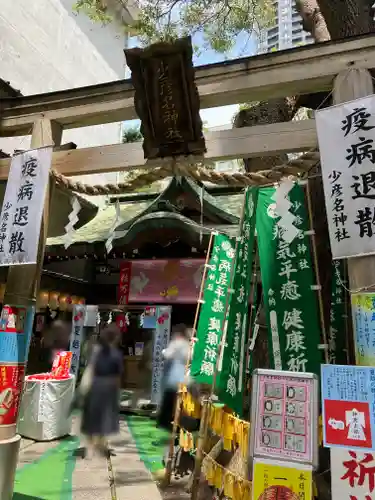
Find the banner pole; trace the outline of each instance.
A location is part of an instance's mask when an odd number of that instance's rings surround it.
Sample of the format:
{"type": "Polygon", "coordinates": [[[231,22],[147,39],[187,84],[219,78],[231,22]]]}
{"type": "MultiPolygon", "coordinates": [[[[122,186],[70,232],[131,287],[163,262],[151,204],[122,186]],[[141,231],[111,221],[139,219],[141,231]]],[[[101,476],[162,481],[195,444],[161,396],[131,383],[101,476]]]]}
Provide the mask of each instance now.
{"type": "MultiPolygon", "coordinates": [[[[247,340],[246,361],[246,374],[250,364],[250,355],[251,357],[250,349],[254,333],[255,320],[257,315],[257,308],[255,303],[254,305],[254,300],[256,296],[255,290],[256,291],[258,283],[258,271],[257,273],[258,265],[258,248],[257,244],[253,263],[252,271],[252,275],[254,279],[250,292],[250,302],[251,306],[249,318],[249,323],[247,340]]],[[[245,404],[245,397],[246,391],[244,391],[243,398],[243,408],[245,404]]],[[[250,398],[250,404],[251,402],[251,396],[250,398]]]]}
{"type": "MultiPolygon", "coordinates": [[[[170,483],[172,472],[172,464],[174,452],[174,445],[181,413],[182,397],[182,387],[180,387],[178,391],[174,413],[173,428],[169,446],[169,450],[165,474],[163,482],[164,487],[169,485],[170,483]]],[[[208,264],[212,247],[214,232],[211,232],[207,249],[206,258],[203,271],[196,310],[192,332],[191,343],[188,359],[186,364],[185,373],[187,371],[191,361],[193,348],[200,308],[202,300],[207,271],[208,264]]]]}
{"type": "Polygon", "coordinates": [[[329,347],[324,315],[324,308],[323,303],[322,288],[320,280],[320,276],[318,258],[317,247],[315,238],[315,234],[313,222],[313,214],[311,196],[309,183],[310,182],[306,181],[306,189],[305,189],[308,213],[310,229],[312,232],[310,237],[314,267],[315,271],[316,284],[318,288],[317,292],[320,317],[320,322],[322,331],[322,335],[324,344],[324,351],[325,363],[328,364],[329,362],[329,347]]]}
{"type": "MultiPolygon", "coordinates": [[[[346,357],[347,365],[351,364],[350,361],[350,354],[351,350],[350,345],[350,335],[351,331],[350,327],[351,317],[350,313],[351,311],[350,298],[350,294],[345,290],[344,296],[345,318],[345,337],[346,357]]],[[[345,261],[343,268],[343,273],[344,283],[349,283],[348,276],[348,271],[347,264],[345,261]]]]}
{"type": "MultiPolygon", "coordinates": [[[[201,474],[202,464],[204,455],[203,451],[207,440],[209,417],[211,409],[213,395],[215,390],[218,372],[221,359],[226,341],[228,325],[227,317],[233,292],[234,274],[237,263],[237,252],[239,243],[241,236],[236,237],[235,252],[236,257],[233,261],[231,268],[230,281],[230,289],[226,299],[226,303],[224,317],[224,323],[223,334],[221,340],[212,381],[209,398],[204,400],[202,411],[202,416],[200,424],[199,435],[196,451],[194,465],[194,469],[192,473],[191,484],[191,500],[197,500],[199,489],[199,482],[201,474]]],[[[244,194],[244,202],[242,208],[240,220],[240,233],[242,233],[244,219],[246,194],[244,194]]]]}

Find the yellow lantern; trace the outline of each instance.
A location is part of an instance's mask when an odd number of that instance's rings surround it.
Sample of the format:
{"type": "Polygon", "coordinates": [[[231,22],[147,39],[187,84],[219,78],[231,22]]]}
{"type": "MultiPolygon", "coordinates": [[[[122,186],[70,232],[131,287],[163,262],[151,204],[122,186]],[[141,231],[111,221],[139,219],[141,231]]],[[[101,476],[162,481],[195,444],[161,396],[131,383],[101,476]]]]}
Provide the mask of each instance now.
{"type": "Polygon", "coordinates": [[[66,311],[67,309],[68,304],[67,301],[67,296],[65,295],[60,295],[59,298],[59,307],[61,311],[66,311]]]}
{"type": "Polygon", "coordinates": [[[48,305],[49,300],[49,296],[48,292],[44,291],[40,291],[37,297],[36,304],[36,310],[39,311],[46,308],[48,305]]]}
{"type": "Polygon", "coordinates": [[[51,292],[49,295],[49,305],[52,310],[56,310],[59,306],[59,293],[57,292],[51,292]]]}
{"type": "Polygon", "coordinates": [[[71,311],[73,310],[73,297],[68,295],[66,298],[66,303],[67,305],[66,310],[71,311]]]}
{"type": "Polygon", "coordinates": [[[0,284],[0,302],[3,303],[3,301],[5,293],[6,285],[4,284],[0,284]]]}

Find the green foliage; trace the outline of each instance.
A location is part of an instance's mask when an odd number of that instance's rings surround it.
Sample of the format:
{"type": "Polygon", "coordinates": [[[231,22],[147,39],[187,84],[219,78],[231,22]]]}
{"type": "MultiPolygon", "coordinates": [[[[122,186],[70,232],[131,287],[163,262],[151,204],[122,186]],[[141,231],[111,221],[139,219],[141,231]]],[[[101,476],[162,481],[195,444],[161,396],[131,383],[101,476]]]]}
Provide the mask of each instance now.
{"type": "Polygon", "coordinates": [[[81,12],[87,15],[91,20],[100,22],[106,24],[112,21],[112,16],[107,12],[107,8],[102,0],[78,0],[73,7],[73,10],[77,13],[81,12]]]}
{"type": "MultiPolygon", "coordinates": [[[[122,143],[132,143],[139,142],[143,141],[143,136],[140,131],[140,127],[135,126],[124,129],[123,134],[122,143]]],[[[122,174],[122,182],[130,181],[134,179],[145,172],[144,170],[140,169],[135,169],[126,172],[122,174]]],[[[160,191],[161,187],[161,182],[156,180],[153,184],[139,188],[134,192],[155,192],[160,191]]]]}
{"type": "MultiPolygon", "coordinates": [[[[224,53],[230,50],[234,46],[236,36],[243,32],[250,34],[263,28],[270,24],[274,10],[271,0],[141,0],[140,5],[140,14],[136,25],[132,27],[137,35],[145,45],[159,41],[169,41],[184,36],[199,33],[203,35],[205,47],[213,49],[217,52],[224,53]]],[[[111,18],[105,6],[105,0],[77,0],[74,10],[87,14],[92,20],[107,23],[111,18]]],[[[125,7],[128,0],[118,0],[125,7]]]]}
{"type": "Polygon", "coordinates": [[[122,138],[123,143],[130,143],[139,142],[143,140],[143,136],[140,131],[140,127],[132,127],[125,129],[123,133],[123,140],[122,138]]]}

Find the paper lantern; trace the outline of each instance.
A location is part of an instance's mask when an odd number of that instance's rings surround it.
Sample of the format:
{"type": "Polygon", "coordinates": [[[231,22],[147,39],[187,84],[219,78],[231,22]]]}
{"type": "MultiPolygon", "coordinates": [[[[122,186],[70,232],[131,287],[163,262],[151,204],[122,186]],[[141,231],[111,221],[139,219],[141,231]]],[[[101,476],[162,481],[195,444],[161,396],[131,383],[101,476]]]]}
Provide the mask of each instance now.
{"type": "Polygon", "coordinates": [[[5,295],[6,285],[4,284],[0,284],[0,302],[3,303],[4,295],[5,295]]]}
{"type": "Polygon", "coordinates": [[[85,298],[79,298],[78,303],[82,305],[85,305],[85,298]]]}
{"type": "Polygon", "coordinates": [[[73,300],[72,296],[69,296],[69,294],[66,298],[66,305],[67,303],[66,310],[68,311],[72,311],[73,309],[73,300]]]}
{"type": "Polygon", "coordinates": [[[38,294],[36,302],[36,310],[39,311],[43,309],[47,308],[47,307],[49,303],[49,293],[45,291],[40,291],[38,294]]]}
{"type": "Polygon", "coordinates": [[[67,296],[65,295],[60,295],[59,298],[59,307],[61,311],[66,311],[68,307],[67,298],[67,296]]]}
{"type": "Polygon", "coordinates": [[[49,305],[52,310],[54,310],[58,309],[59,305],[59,293],[57,292],[50,292],[49,297],[49,305]]]}

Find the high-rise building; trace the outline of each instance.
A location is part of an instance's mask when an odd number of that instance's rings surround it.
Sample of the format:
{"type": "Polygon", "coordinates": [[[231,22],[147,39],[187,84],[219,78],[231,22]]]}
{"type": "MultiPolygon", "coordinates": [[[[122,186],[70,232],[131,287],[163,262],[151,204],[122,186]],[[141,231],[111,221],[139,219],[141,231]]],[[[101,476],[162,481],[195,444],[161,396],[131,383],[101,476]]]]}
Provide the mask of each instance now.
{"type": "Polygon", "coordinates": [[[271,28],[264,30],[260,35],[258,41],[258,53],[271,52],[269,51],[283,50],[301,45],[313,43],[313,39],[310,34],[304,31],[302,25],[302,20],[296,9],[295,0],[273,0],[273,4],[275,8],[274,22],[271,28]]]}
{"type": "MultiPolygon", "coordinates": [[[[14,2],[0,0],[0,97],[16,95],[18,89],[25,96],[87,86],[125,78],[125,63],[124,48],[129,43],[123,27],[135,21],[138,15],[137,0],[122,2],[115,0],[105,0],[109,11],[113,16],[113,22],[104,25],[91,21],[83,12],[78,15],[73,11],[76,0],[18,0],[14,2]]],[[[121,123],[110,123],[96,126],[65,130],[63,134],[63,143],[74,142],[80,148],[119,143],[121,139],[121,123]]],[[[0,149],[9,154],[13,153],[14,149],[27,149],[30,144],[30,137],[0,138],[0,149]]],[[[99,184],[115,182],[116,173],[108,173],[80,177],[74,180],[99,184]]]]}

